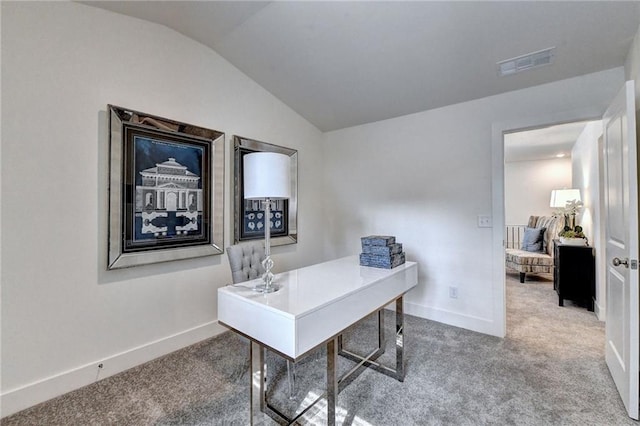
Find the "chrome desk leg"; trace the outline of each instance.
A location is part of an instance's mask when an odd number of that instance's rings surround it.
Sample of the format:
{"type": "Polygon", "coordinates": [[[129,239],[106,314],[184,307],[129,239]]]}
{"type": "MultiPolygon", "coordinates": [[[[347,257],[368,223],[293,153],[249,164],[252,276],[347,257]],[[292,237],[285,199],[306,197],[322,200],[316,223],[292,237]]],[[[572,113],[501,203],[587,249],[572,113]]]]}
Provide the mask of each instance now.
{"type": "Polygon", "coordinates": [[[384,312],[381,308],[378,312],[378,348],[381,348],[381,352],[384,353],[386,346],[385,331],[384,316],[384,312]]]}
{"type": "Polygon", "coordinates": [[[294,362],[292,361],[287,360],[286,362],[287,368],[288,381],[289,391],[289,400],[293,400],[295,396],[295,382],[296,370],[295,372],[296,367],[294,362]]]}
{"type": "Polygon", "coordinates": [[[401,297],[396,300],[396,370],[395,375],[396,379],[400,381],[404,381],[404,358],[403,354],[404,342],[404,324],[403,301],[403,297],[401,297]]]}
{"type": "MultiPolygon", "coordinates": [[[[395,336],[396,352],[396,357],[395,368],[389,367],[377,362],[377,358],[385,352],[384,313],[381,309],[378,313],[378,340],[379,344],[377,350],[366,356],[360,355],[344,348],[342,336],[339,337],[339,354],[344,357],[350,360],[394,378],[401,382],[404,380],[404,359],[403,355],[404,341],[404,327],[403,298],[401,295],[396,301],[396,332],[395,336]]],[[[349,380],[353,380],[362,370],[352,376],[350,371],[343,379],[346,384],[349,380]]]]}
{"type": "Polygon", "coordinates": [[[339,383],[337,373],[338,353],[337,351],[338,339],[333,337],[327,344],[327,424],[330,426],[335,426],[336,422],[336,407],[337,397],[339,390],[339,383]]]}
{"type": "MultiPolygon", "coordinates": [[[[327,425],[336,426],[336,407],[338,392],[361,373],[364,365],[400,381],[404,381],[404,359],[403,355],[404,343],[404,328],[403,299],[402,295],[396,301],[396,361],[395,370],[374,361],[384,353],[385,344],[384,321],[384,314],[382,310],[378,311],[378,347],[368,355],[363,357],[344,349],[342,335],[333,338],[327,342],[327,393],[319,397],[293,419],[289,418],[267,403],[266,394],[267,367],[264,347],[260,344],[252,341],[250,345],[251,382],[250,393],[251,405],[250,409],[251,425],[262,424],[265,420],[265,413],[281,424],[293,424],[325,395],[327,400],[327,425]],[[339,354],[360,364],[339,379],[337,372],[338,356],[339,354]]],[[[290,366],[295,368],[295,364],[290,366]]]]}
{"type": "Polygon", "coordinates": [[[264,420],[265,397],[266,387],[266,375],[267,369],[264,348],[258,343],[251,341],[250,346],[250,359],[251,371],[250,378],[251,382],[250,387],[250,397],[251,401],[250,412],[251,425],[256,425],[261,424],[264,420]]]}
{"type": "MultiPolygon", "coordinates": [[[[377,311],[378,323],[378,348],[380,351],[380,355],[384,353],[386,345],[384,313],[382,309],[377,311]]],[[[341,333],[338,337],[338,353],[343,356],[343,336],[341,333]]]]}

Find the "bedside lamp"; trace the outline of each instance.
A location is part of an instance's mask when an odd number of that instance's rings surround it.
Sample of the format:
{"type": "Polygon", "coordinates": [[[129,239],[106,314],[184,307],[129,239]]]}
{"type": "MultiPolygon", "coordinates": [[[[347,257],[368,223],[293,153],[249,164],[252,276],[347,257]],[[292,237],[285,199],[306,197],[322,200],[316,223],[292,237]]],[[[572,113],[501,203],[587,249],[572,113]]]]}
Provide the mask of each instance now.
{"type": "Polygon", "coordinates": [[[562,208],[566,207],[567,202],[572,201],[581,201],[580,190],[578,189],[558,189],[556,190],[552,190],[551,195],[550,203],[550,207],[557,208],[562,208]]]}
{"type": "MultiPolygon", "coordinates": [[[[558,189],[551,192],[550,207],[563,209],[567,208],[570,202],[581,202],[580,189],[558,189]]],[[[575,225],[575,210],[571,215],[571,221],[570,225],[572,229],[575,225]]],[[[567,224],[567,213],[565,213],[565,227],[567,224]]]]}
{"type": "Polygon", "coordinates": [[[262,277],[264,284],[256,286],[255,290],[265,293],[276,292],[277,288],[272,285],[274,275],[270,272],[274,264],[270,256],[271,203],[274,200],[290,198],[291,181],[290,176],[290,157],[284,154],[269,152],[253,152],[245,155],[243,159],[244,171],[244,199],[253,200],[262,200],[264,208],[265,259],[262,263],[266,271],[262,277]]]}

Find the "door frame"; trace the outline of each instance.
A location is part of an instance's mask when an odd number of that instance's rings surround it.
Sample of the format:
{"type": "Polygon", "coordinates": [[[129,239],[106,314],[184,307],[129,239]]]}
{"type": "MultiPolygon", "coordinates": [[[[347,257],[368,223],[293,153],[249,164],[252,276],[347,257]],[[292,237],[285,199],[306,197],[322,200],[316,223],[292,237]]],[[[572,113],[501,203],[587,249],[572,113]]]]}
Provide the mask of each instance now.
{"type": "Polygon", "coordinates": [[[493,225],[492,234],[492,255],[494,260],[492,270],[492,293],[493,303],[495,307],[493,320],[496,327],[496,335],[502,337],[506,336],[507,325],[506,320],[506,291],[504,246],[505,230],[504,169],[504,134],[579,121],[601,120],[603,111],[596,107],[572,110],[536,116],[532,116],[516,119],[492,123],[492,221],[493,225]]]}

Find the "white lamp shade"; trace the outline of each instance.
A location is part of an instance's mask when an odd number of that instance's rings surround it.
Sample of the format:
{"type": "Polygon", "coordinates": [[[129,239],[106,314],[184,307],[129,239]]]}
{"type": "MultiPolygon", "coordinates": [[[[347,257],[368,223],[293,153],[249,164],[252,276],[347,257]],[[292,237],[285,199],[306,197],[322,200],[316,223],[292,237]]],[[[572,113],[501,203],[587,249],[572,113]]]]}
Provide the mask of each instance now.
{"type": "Polygon", "coordinates": [[[581,201],[580,190],[578,189],[559,189],[555,190],[552,190],[551,195],[550,203],[550,207],[557,208],[562,208],[566,207],[567,202],[575,200],[577,201],[581,201]]]}
{"type": "Polygon", "coordinates": [[[245,155],[243,159],[244,171],[244,199],[286,199],[290,198],[291,179],[290,178],[290,157],[284,154],[269,152],[258,152],[245,155]]]}

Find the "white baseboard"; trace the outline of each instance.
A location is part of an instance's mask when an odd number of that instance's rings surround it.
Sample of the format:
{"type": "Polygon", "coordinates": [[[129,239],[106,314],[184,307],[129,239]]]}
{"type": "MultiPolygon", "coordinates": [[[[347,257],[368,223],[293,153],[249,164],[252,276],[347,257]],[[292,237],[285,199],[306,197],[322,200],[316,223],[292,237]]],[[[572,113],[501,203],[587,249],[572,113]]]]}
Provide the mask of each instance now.
{"type": "Polygon", "coordinates": [[[140,346],[78,367],[5,392],[0,395],[0,416],[5,417],[32,406],[103,379],[149,361],[208,338],[213,337],[227,330],[216,321],[213,321],[196,327],[140,346]]]}
{"type": "Polygon", "coordinates": [[[404,307],[404,312],[408,314],[435,321],[485,334],[501,337],[500,330],[498,330],[494,321],[489,319],[462,314],[409,302],[405,300],[404,307]]]}

